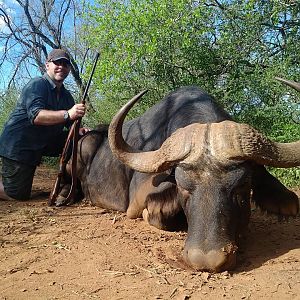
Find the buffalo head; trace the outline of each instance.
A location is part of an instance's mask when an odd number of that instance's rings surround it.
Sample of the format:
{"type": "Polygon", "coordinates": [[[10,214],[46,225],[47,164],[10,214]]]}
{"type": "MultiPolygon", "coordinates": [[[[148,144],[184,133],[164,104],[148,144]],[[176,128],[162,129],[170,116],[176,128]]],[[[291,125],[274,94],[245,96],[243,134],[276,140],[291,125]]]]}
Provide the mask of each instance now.
{"type": "Polygon", "coordinates": [[[269,182],[271,187],[266,187],[266,197],[272,193],[273,186],[282,197],[289,198],[285,207],[287,215],[296,215],[299,209],[298,198],[279,183],[264,169],[264,165],[284,168],[300,165],[300,141],[289,143],[279,143],[273,142],[247,124],[240,124],[229,120],[218,123],[210,123],[204,124],[194,123],[176,131],[155,151],[143,152],[135,149],[126,143],[122,136],[122,125],[128,111],[141,97],[145,91],[132,98],[116,115],[109,126],[109,141],[111,149],[115,156],[130,168],[143,173],[164,173],[173,168],[175,175],[177,198],[185,214],[188,225],[187,239],[185,244],[184,255],[185,261],[195,269],[208,270],[216,272],[231,269],[235,266],[236,260],[237,240],[243,228],[248,224],[250,213],[250,200],[251,194],[259,199],[260,195],[255,188],[260,186],[260,177],[269,182]]]}

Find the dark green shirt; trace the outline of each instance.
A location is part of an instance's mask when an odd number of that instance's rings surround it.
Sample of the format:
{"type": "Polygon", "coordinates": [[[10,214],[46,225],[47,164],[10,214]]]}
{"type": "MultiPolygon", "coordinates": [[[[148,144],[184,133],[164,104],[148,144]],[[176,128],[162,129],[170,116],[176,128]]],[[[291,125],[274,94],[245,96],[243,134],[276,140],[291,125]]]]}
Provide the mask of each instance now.
{"type": "Polygon", "coordinates": [[[23,89],[15,109],[14,109],[5,125],[2,133],[0,137],[0,156],[31,165],[37,165],[40,163],[42,156],[57,156],[62,149],[64,140],[66,136],[66,131],[64,130],[65,124],[51,125],[34,125],[34,120],[40,110],[52,110],[54,111],[70,109],[75,103],[73,98],[69,91],[62,86],[58,97],[57,87],[47,74],[42,77],[38,77],[31,80],[23,89]]]}

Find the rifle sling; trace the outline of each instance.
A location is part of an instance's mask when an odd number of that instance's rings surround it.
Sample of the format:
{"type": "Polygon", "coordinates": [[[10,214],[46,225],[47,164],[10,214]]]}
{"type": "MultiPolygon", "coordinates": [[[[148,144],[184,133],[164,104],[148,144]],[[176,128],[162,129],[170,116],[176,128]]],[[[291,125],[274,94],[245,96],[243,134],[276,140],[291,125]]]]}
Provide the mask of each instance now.
{"type": "Polygon", "coordinates": [[[75,121],[74,127],[73,142],[72,146],[71,165],[71,179],[72,179],[71,183],[71,187],[68,195],[66,198],[66,203],[71,204],[74,202],[75,195],[77,184],[77,152],[79,136],[79,130],[81,122],[81,118],[80,118],[75,121]]]}

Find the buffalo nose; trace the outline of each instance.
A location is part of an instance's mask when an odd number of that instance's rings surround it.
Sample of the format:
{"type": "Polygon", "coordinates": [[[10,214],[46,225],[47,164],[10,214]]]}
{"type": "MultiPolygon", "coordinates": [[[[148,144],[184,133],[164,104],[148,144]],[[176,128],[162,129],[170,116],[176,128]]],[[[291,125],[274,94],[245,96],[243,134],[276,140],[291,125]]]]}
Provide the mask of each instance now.
{"type": "Polygon", "coordinates": [[[231,251],[227,251],[223,249],[219,250],[211,250],[205,253],[198,248],[191,248],[185,250],[184,254],[184,258],[187,264],[193,268],[197,270],[204,270],[214,272],[220,272],[233,269],[236,264],[236,250],[231,251]]]}

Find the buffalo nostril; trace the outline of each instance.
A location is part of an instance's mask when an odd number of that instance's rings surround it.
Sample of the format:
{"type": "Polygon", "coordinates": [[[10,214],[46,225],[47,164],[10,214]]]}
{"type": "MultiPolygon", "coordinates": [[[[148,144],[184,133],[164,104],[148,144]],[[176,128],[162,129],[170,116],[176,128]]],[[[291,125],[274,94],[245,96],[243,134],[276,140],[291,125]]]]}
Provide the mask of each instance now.
{"type": "Polygon", "coordinates": [[[189,265],[195,269],[200,270],[206,270],[214,272],[219,272],[232,269],[235,267],[236,261],[236,250],[230,249],[234,251],[226,251],[229,249],[224,249],[225,247],[220,250],[212,250],[206,253],[205,253],[198,248],[190,248],[185,251],[184,259],[189,265]]]}

